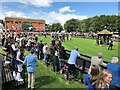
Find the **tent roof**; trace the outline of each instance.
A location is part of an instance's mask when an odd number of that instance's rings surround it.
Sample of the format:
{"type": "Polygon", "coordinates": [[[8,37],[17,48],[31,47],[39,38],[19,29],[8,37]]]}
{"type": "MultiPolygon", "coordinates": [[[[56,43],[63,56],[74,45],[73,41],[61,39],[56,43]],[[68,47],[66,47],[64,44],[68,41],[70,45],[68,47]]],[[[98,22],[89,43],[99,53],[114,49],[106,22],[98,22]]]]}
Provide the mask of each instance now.
{"type": "Polygon", "coordinates": [[[102,30],[103,31],[96,33],[99,34],[113,34],[111,32],[106,29],[102,30]]]}

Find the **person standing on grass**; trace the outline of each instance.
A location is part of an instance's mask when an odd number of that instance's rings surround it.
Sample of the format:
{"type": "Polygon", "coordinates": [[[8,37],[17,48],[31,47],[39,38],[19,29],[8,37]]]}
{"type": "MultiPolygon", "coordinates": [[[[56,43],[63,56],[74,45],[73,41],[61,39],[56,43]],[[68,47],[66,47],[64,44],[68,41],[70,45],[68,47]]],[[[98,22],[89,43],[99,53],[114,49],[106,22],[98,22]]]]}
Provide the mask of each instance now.
{"type": "Polygon", "coordinates": [[[40,60],[43,59],[44,54],[43,53],[43,46],[44,46],[42,42],[42,39],[39,44],[40,54],[39,60],[40,58],[40,60]]]}
{"type": "Polygon", "coordinates": [[[51,43],[49,44],[48,45],[46,52],[46,62],[45,63],[48,68],[49,63],[50,65],[51,58],[52,46],[53,48],[52,43],[51,43]]]}
{"type": "Polygon", "coordinates": [[[35,81],[35,75],[36,67],[36,63],[38,60],[36,56],[34,55],[34,51],[32,48],[30,51],[30,54],[25,57],[24,64],[28,65],[27,66],[28,78],[28,89],[30,89],[34,90],[35,89],[34,85],[35,81]]]}
{"type": "Polygon", "coordinates": [[[44,61],[46,64],[46,60],[47,56],[46,51],[48,47],[47,43],[45,43],[43,47],[43,51],[44,57],[44,61]]]}
{"type": "Polygon", "coordinates": [[[81,56],[78,51],[78,47],[75,47],[74,50],[71,51],[70,58],[68,60],[68,66],[67,79],[68,81],[70,79],[70,75],[73,74],[74,77],[76,72],[75,69],[75,64],[78,56],[79,58],[81,56]]]}
{"type": "Polygon", "coordinates": [[[16,53],[18,49],[16,45],[15,46],[15,41],[13,40],[11,40],[10,46],[9,50],[11,55],[12,55],[12,57],[10,65],[10,69],[13,73],[13,76],[16,77],[15,70],[15,64],[17,53],[16,53]]]}
{"type": "Polygon", "coordinates": [[[113,38],[111,38],[109,42],[108,50],[112,50],[113,44],[113,38]]]}
{"type": "Polygon", "coordinates": [[[23,62],[24,58],[23,60],[24,56],[24,51],[23,47],[19,47],[17,51],[16,52],[16,57],[15,61],[14,61],[17,66],[18,69],[17,74],[17,76],[15,72],[14,73],[13,71],[14,75],[15,80],[19,81],[23,81],[23,80],[21,76],[23,70],[22,66],[23,62]]]}

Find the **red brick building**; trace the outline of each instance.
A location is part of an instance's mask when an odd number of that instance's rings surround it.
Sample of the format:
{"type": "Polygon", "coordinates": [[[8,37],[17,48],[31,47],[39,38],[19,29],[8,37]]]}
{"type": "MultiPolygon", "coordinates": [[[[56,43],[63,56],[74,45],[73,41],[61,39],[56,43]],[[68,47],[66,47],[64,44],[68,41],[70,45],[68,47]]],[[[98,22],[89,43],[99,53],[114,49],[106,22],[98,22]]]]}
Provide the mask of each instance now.
{"type": "Polygon", "coordinates": [[[16,29],[21,28],[22,28],[22,23],[28,23],[32,24],[33,27],[38,30],[43,30],[44,32],[45,28],[45,20],[37,19],[24,18],[10,17],[5,17],[4,22],[5,20],[5,29],[12,28],[16,29]]]}

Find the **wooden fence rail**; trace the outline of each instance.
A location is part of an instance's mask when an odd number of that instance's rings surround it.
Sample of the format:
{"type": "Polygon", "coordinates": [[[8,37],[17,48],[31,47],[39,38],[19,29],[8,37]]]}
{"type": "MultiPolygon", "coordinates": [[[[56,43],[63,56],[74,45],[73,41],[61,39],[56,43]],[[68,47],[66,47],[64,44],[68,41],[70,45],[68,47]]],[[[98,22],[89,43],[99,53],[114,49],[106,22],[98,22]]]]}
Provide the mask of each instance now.
{"type": "MultiPolygon", "coordinates": [[[[76,67],[78,69],[82,72],[80,73],[87,73],[86,69],[89,69],[91,62],[91,56],[83,55],[85,54],[79,54],[83,57],[81,58],[78,57],[76,61],[76,64],[80,66],[82,66],[82,68],[76,67]]],[[[69,58],[71,50],[70,52],[70,50],[66,50],[67,54],[68,59],[69,58]]],[[[103,66],[102,66],[101,67],[105,69],[107,68],[103,66]]],[[[105,63],[109,63],[107,61],[103,61],[105,63]]]]}
{"type": "MultiPolygon", "coordinates": [[[[13,73],[10,68],[10,64],[5,64],[4,60],[3,62],[2,59],[4,55],[5,57],[5,54],[0,53],[0,75],[1,73],[0,79],[0,83],[1,87],[0,85],[0,90],[6,90],[12,88],[10,89],[20,86],[24,86],[25,84],[25,69],[23,70],[23,74],[22,74],[24,81],[19,81],[21,82],[15,81],[15,80],[12,73],[13,73]]],[[[9,57],[9,58],[13,59],[10,57],[9,57]]],[[[17,68],[17,66],[14,67],[17,68]]],[[[23,67],[24,67],[24,66],[23,65],[23,67]]]]}

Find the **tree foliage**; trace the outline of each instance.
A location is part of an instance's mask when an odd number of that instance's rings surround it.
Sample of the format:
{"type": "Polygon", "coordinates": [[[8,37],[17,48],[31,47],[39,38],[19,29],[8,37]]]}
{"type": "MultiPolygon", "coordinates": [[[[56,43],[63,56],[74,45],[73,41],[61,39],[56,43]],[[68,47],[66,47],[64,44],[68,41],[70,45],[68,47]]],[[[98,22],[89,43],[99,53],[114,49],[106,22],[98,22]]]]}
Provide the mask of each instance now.
{"type": "Polygon", "coordinates": [[[75,31],[79,31],[78,28],[79,30],[79,26],[80,20],[76,19],[71,19],[67,21],[66,22],[64,25],[64,29],[68,32],[75,31]]]}
{"type": "Polygon", "coordinates": [[[62,25],[59,23],[54,23],[51,25],[49,25],[48,29],[49,27],[49,31],[53,32],[51,31],[55,32],[59,32],[57,31],[61,32],[63,29],[62,25]]]}
{"type": "Polygon", "coordinates": [[[95,32],[103,30],[104,27],[106,26],[108,30],[114,32],[118,31],[120,27],[119,28],[120,25],[118,24],[120,20],[120,16],[113,15],[109,15],[105,16],[106,15],[102,15],[100,16],[95,16],[91,18],[85,19],[81,21],[77,19],[73,19],[66,21],[66,24],[65,22],[64,27],[67,32],[76,31],[84,32],[88,32],[92,31],[95,32]]]}

